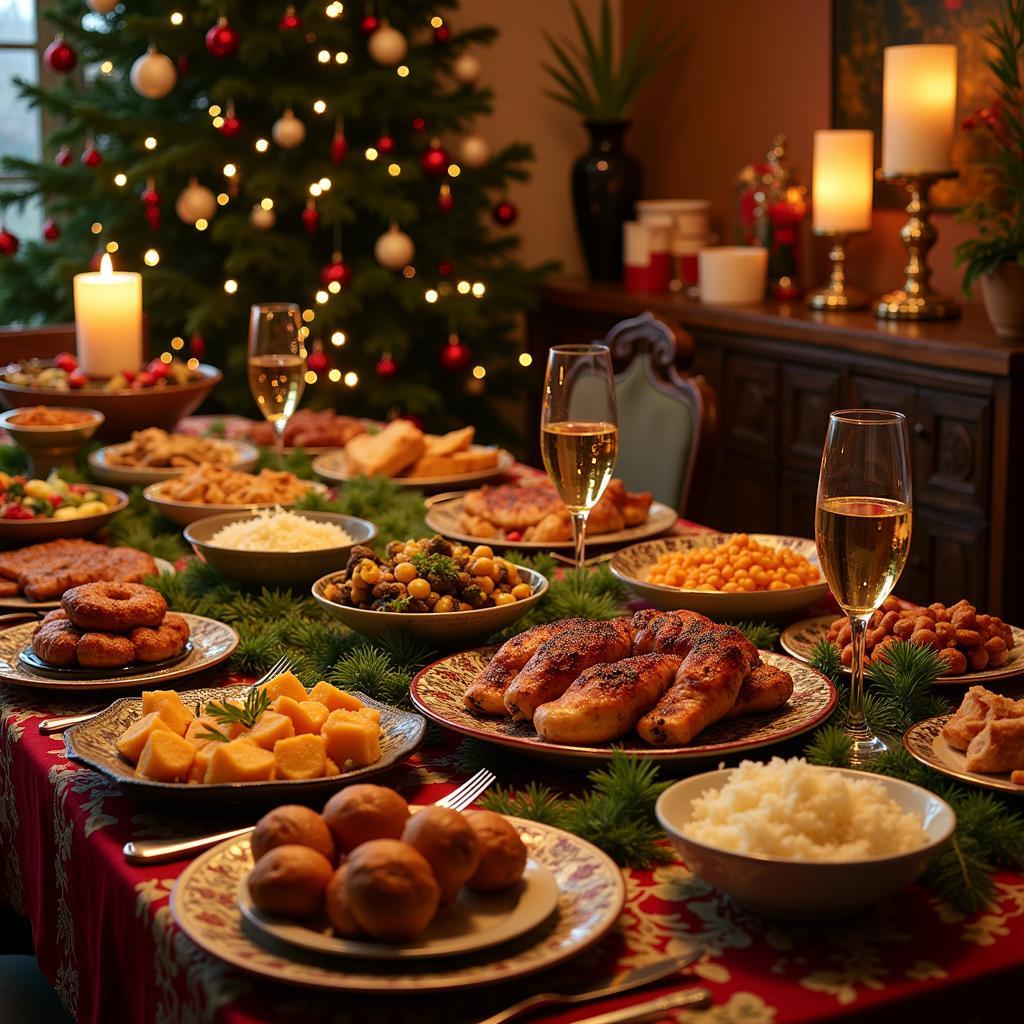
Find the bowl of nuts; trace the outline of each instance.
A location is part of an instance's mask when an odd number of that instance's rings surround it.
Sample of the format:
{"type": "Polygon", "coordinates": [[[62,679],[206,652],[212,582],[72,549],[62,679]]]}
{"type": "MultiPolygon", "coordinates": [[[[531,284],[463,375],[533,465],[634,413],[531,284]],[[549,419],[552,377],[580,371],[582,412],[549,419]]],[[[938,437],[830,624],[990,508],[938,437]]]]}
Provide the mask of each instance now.
{"type": "Polygon", "coordinates": [[[438,537],[390,542],[382,557],[361,544],[353,548],[345,569],[321,577],[312,587],[313,597],[335,617],[357,632],[373,637],[397,626],[439,646],[481,640],[517,621],[546,594],[548,582],[542,574],[496,556],[490,547],[482,544],[473,548],[438,537]]]}

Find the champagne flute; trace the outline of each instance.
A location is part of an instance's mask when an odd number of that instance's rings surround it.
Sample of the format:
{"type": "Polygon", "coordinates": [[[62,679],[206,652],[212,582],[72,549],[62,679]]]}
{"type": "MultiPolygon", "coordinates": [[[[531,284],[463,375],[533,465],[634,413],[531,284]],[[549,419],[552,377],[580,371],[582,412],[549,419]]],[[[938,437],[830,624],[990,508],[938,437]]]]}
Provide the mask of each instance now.
{"type": "Polygon", "coordinates": [[[584,568],[586,531],[589,514],[604,493],[615,466],[618,444],[616,401],[610,351],[606,345],[556,345],[550,349],[545,380],[541,426],[542,455],[546,470],[560,496],[572,515],[577,573],[584,568]]]}
{"type": "Polygon", "coordinates": [[[274,445],[279,465],[283,456],[284,434],[288,421],[298,405],[305,387],[306,360],[300,307],[292,303],[254,304],[251,308],[248,347],[248,377],[250,389],[263,415],[270,423],[274,432],[274,445]]]}
{"type": "Polygon", "coordinates": [[[831,591],[850,620],[852,647],[852,675],[846,731],[853,741],[851,760],[853,768],[867,763],[893,745],[894,739],[874,735],[865,720],[863,687],[866,634],[870,618],[891,593],[905,565],[911,541],[912,493],[910,457],[905,415],[898,412],[856,409],[831,413],[822,459],[817,497],[815,530],[818,556],[831,591]]]}

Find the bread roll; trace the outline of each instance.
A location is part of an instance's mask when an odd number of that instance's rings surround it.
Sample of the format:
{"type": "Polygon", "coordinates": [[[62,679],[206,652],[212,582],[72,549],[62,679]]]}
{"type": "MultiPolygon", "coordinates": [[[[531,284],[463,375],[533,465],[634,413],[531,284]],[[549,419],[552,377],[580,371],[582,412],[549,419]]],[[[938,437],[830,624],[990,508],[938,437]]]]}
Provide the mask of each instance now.
{"type": "Polygon", "coordinates": [[[271,849],[282,845],[291,844],[305,846],[317,851],[333,864],[338,859],[333,837],[322,817],[310,808],[299,805],[283,805],[272,810],[263,816],[256,825],[250,840],[254,860],[258,861],[271,849]]]}
{"type": "Polygon", "coordinates": [[[409,819],[401,838],[420,852],[428,862],[440,887],[442,903],[448,903],[455,899],[459,891],[476,870],[480,859],[480,844],[475,832],[461,813],[450,808],[431,806],[419,811],[409,819]]]}
{"type": "Polygon", "coordinates": [[[356,784],[343,789],[330,798],[323,811],[323,818],[332,833],[340,851],[347,853],[361,844],[371,840],[384,838],[399,839],[409,817],[409,809],[404,799],[391,789],[370,784],[356,784]]]}
{"type": "Polygon", "coordinates": [[[335,931],[341,936],[353,939],[364,937],[364,933],[352,911],[347,892],[348,863],[340,866],[333,874],[326,888],[325,907],[327,915],[335,931]]]}
{"type": "Polygon", "coordinates": [[[359,925],[372,936],[380,941],[405,942],[415,939],[428,925],[436,913],[440,900],[440,888],[426,859],[409,844],[390,839],[376,839],[362,844],[352,854],[348,862],[346,890],[352,912],[359,925]]]}
{"type": "Polygon", "coordinates": [[[288,917],[308,917],[323,909],[325,890],[333,871],[331,864],[322,854],[306,846],[292,844],[273,847],[256,863],[248,878],[249,890],[254,904],[263,911],[288,917]]]}
{"type": "Polygon", "coordinates": [[[527,850],[514,826],[499,814],[483,810],[466,813],[466,819],[475,832],[480,844],[480,861],[475,871],[465,884],[473,890],[486,892],[509,888],[521,879],[525,869],[527,858],[527,850]]]}

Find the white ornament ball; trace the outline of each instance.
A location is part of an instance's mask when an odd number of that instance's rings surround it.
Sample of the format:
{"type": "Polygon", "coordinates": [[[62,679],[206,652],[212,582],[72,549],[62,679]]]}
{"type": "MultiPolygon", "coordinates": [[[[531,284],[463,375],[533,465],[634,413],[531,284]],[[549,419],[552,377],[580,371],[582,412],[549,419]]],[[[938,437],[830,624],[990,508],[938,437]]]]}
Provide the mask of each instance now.
{"type": "Polygon", "coordinates": [[[273,228],[276,222],[276,212],[272,209],[265,209],[258,203],[253,206],[249,218],[251,224],[259,230],[269,230],[273,228]]]}
{"type": "Polygon", "coordinates": [[[483,137],[476,135],[469,135],[462,140],[459,150],[459,162],[466,167],[472,169],[478,168],[486,164],[490,157],[490,148],[488,143],[483,137]]]}
{"type": "Polygon", "coordinates": [[[217,206],[216,199],[213,192],[193,179],[179,195],[176,201],[175,208],[177,215],[183,222],[194,225],[200,219],[210,220],[216,212],[217,206]]]}
{"type": "Polygon", "coordinates": [[[471,54],[463,53],[452,62],[452,73],[456,80],[465,85],[473,84],[480,76],[482,68],[479,60],[471,54]]]}
{"type": "Polygon", "coordinates": [[[273,125],[271,131],[272,137],[276,144],[284,149],[292,149],[302,144],[306,136],[306,128],[303,122],[296,117],[289,108],[273,125]]]}
{"type": "Polygon", "coordinates": [[[408,49],[407,40],[403,34],[386,23],[382,24],[370,37],[368,43],[368,51],[372,59],[377,63],[384,66],[396,66],[406,54],[408,49]]]}
{"type": "Polygon", "coordinates": [[[169,94],[177,83],[177,72],[174,62],[167,56],[154,49],[150,49],[133,63],[130,72],[130,81],[136,92],[149,99],[160,99],[169,94]]]}
{"type": "Polygon", "coordinates": [[[374,254],[376,261],[387,269],[398,270],[411,263],[415,255],[415,247],[412,239],[393,224],[389,229],[377,239],[374,249],[374,254]]]}
{"type": "Polygon", "coordinates": [[[87,0],[87,6],[96,13],[104,15],[110,13],[118,4],[119,0],[87,0]]]}

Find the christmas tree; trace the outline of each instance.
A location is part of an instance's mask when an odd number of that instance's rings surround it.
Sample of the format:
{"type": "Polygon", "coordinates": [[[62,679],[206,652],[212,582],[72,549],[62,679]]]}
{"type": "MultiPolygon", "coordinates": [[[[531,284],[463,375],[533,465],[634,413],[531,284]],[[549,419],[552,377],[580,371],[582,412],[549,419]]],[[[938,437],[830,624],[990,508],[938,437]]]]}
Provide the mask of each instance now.
{"type": "Polygon", "coordinates": [[[19,90],[58,122],[42,162],[7,159],[6,170],[30,183],[0,195],[0,208],[38,198],[48,213],[42,239],[18,239],[0,232],[0,306],[10,322],[55,322],[72,318],[71,278],[111,252],[118,268],[142,271],[150,350],[210,361],[226,372],[215,398],[223,409],[251,413],[244,373],[248,314],[252,302],[298,301],[308,330],[310,402],[365,415],[411,414],[438,428],[453,422],[477,423],[493,440],[509,434],[484,392],[508,398],[527,384],[529,358],[517,351],[514,314],[528,307],[544,268],[526,269],[514,261],[516,208],[504,197],[509,179],[525,179],[530,146],[516,143],[494,154],[473,128],[491,110],[491,92],[478,86],[482,48],[496,35],[490,26],[455,32],[445,19],[458,0],[277,4],[269,0],[59,0],[50,12],[56,36],[43,58],[63,80],[52,90],[19,82],[19,90]]]}

